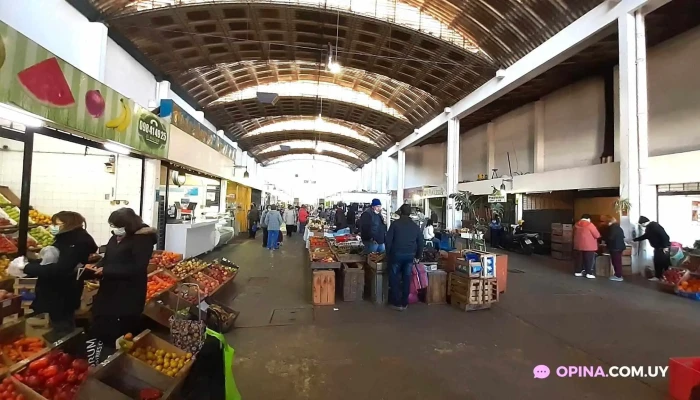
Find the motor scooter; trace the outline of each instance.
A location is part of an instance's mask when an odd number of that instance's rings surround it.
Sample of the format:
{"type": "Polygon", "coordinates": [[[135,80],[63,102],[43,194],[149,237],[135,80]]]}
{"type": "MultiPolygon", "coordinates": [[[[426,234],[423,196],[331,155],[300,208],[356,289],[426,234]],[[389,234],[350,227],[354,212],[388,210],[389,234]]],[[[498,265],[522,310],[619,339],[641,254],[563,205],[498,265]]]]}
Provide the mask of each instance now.
{"type": "Polygon", "coordinates": [[[519,225],[510,225],[510,228],[506,228],[504,234],[501,239],[501,246],[507,250],[518,252],[526,255],[530,255],[534,253],[536,249],[544,245],[544,242],[539,238],[539,234],[535,233],[520,233],[516,231],[519,225]]]}

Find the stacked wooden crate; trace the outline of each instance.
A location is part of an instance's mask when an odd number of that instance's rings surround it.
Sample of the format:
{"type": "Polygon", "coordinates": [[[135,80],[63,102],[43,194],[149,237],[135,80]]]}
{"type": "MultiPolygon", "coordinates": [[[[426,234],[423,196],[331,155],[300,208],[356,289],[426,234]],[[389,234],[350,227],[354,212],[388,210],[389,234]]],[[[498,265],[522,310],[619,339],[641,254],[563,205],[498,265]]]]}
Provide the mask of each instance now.
{"type": "Polygon", "coordinates": [[[553,223],[551,228],[551,254],[553,258],[561,260],[571,260],[573,257],[573,225],[571,224],[553,223]]]}
{"type": "Polygon", "coordinates": [[[498,283],[496,278],[475,278],[461,272],[454,272],[449,274],[449,287],[450,301],[453,306],[464,311],[471,311],[491,308],[492,304],[498,301],[499,292],[498,291],[498,283]]]}

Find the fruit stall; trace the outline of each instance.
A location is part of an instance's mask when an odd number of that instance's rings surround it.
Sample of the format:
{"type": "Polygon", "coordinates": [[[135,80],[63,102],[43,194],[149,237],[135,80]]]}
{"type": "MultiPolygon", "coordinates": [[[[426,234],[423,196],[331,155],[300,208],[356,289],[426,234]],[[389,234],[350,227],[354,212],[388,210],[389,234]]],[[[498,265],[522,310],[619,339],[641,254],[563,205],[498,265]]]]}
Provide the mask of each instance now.
{"type": "Polygon", "coordinates": [[[231,328],[239,313],[214,300],[213,296],[228,289],[232,286],[239,269],[237,265],[224,258],[210,262],[195,258],[183,260],[181,256],[175,253],[155,251],[151,260],[151,265],[159,265],[149,275],[147,294],[147,302],[144,309],[144,315],[163,326],[170,327],[172,317],[192,315],[199,317],[200,303],[206,302],[207,307],[218,313],[221,323],[231,328]]]}

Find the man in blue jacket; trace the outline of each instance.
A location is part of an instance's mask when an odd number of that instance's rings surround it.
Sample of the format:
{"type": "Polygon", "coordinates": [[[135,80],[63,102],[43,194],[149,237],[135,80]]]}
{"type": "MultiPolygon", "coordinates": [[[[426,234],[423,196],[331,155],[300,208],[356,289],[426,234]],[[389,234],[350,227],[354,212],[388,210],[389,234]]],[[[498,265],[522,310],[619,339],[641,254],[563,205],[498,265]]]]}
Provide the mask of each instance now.
{"type": "Polygon", "coordinates": [[[362,213],[360,220],[360,233],[364,246],[366,255],[367,254],[375,252],[384,253],[385,249],[386,225],[381,214],[381,203],[379,199],[373,199],[370,207],[362,213]]]}
{"type": "Polygon", "coordinates": [[[399,210],[400,218],[392,223],[386,236],[386,250],[390,267],[389,272],[389,284],[390,288],[389,299],[391,308],[398,311],[404,311],[407,307],[413,263],[418,261],[422,255],[424,243],[420,227],[410,218],[411,206],[405,203],[399,210]]]}

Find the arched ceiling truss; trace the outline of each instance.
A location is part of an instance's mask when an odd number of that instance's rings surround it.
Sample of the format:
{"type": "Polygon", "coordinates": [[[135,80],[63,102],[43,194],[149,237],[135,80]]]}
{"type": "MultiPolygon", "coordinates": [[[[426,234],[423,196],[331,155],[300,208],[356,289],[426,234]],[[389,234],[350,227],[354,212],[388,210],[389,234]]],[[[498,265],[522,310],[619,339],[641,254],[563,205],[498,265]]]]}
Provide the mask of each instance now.
{"type": "Polygon", "coordinates": [[[396,110],[411,121],[418,121],[432,115],[442,102],[435,96],[415,86],[381,75],[350,67],[344,67],[338,74],[328,71],[325,64],[294,61],[244,61],[240,62],[195,68],[186,72],[178,79],[185,89],[194,89],[201,85],[208,90],[201,92],[197,100],[203,103],[208,103],[220,101],[232,93],[256,87],[275,83],[304,81],[338,85],[365,94],[371,98],[379,100],[388,107],[396,110]]]}
{"type": "Polygon", "coordinates": [[[293,149],[286,151],[278,150],[259,154],[258,157],[262,164],[266,165],[271,161],[277,158],[290,155],[301,155],[306,154],[330,157],[344,162],[353,169],[361,167],[364,163],[363,161],[355,157],[334,152],[326,151],[322,153],[317,153],[313,148],[301,148],[299,149],[293,149]]]}
{"type": "Polygon", "coordinates": [[[336,165],[356,170],[357,168],[354,164],[350,164],[344,161],[336,159],[326,155],[320,154],[294,154],[292,155],[286,155],[277,157],[266,162],[265,166],[268,166],[285,163],[292,162],[303,161],[322,162],[336,165]]]}
{"type": "Polygon", "coordinates": [[[308,131],[279,131],[246,137],[240,140],[239,145],[247,148],[254,154],[259,150],[263,150],[280,142],[299,141],[316,141],[335,144],[346,147],[363,159],[371,159],[381,154],[381,149],[373,143],[366,143],[353,138],[332,133],[308,131]]]}
{"type": "Polygon", "coordinates": [[[254,118],[237,124],[232,130],[232,135],[238,140],[242,140],[250,136],[262,133],[290,130],[319,131],[353,137],[365,142],[375,143],[378,147],[383,148],[392,144],[391,138],[388,138],[386,134],[382,132],[359,123],[350,122],[345,120],[325,117],[319,121],[318,117],[312,116],[296,116],[284,115],[286,116],[254,118]]]}
{"type": "Polygon", "coordinates": [[[320,114],[325,118],[366,127],[364,134],[386,149],[493,77],[497,69],[509,66],[598,4],[603,0],[201,0],[70,0],[90,4],[99,12],[110,29],[125,38],[167,79],[186,90],[205,112],[207,118],[234,140],[240,139],[264,122],[315,117],[320,114]],[[321,107],[320,96],[306,97],[301,93],[281,97],[276,106],[262,104],[248,94],[268,85],[299,81],[312,81],[335,85],[367,96],[399,114],[389,115],[345,98],[325,98],[321,107]],[[334,75],[325,70],[331,48],[343,70],[334,75]]]}
{"type": "Polygon", "coordinates": [[[263,156],[268,153],[280,151],[287,152],[294,150],[306,149],[320,154],[327,153],[335,153],[342,154],[346,156],[354,158],[358,161],[365,162],[372,160],[368,155],[356,149],[343,145],[320,141],[312,140],[296,140],[292,141],[286,140],[263,144],[256,147],[252,147],[250,151],[256,156],[263,156]]]}

